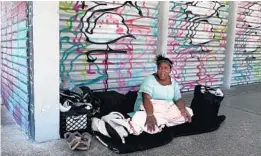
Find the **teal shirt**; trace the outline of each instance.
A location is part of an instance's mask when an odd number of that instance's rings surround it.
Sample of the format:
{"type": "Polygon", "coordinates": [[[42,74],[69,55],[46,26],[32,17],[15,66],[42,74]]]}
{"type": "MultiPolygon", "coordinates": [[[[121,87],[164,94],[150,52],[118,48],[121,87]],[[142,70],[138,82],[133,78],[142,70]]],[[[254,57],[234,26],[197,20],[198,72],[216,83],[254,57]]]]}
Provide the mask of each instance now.
{"type": "Polygon", "coordinates": [[[146,78],[145,78],[140,87],[136,101],[134,107],[134,112],[128,114],[132,117],[135,113],[135,112],[140,110],[140,106],[142,103],[142,94],[143,92],[149,94],[151,98],[157,100],[176,101],[180,99],[181,99],[181,95],[179,87],[177,82],[172,79],[171,80],[172,83],[169,85],[164,86],[159,83],[154,76],[155,75],[150,75],[146,78]]]}

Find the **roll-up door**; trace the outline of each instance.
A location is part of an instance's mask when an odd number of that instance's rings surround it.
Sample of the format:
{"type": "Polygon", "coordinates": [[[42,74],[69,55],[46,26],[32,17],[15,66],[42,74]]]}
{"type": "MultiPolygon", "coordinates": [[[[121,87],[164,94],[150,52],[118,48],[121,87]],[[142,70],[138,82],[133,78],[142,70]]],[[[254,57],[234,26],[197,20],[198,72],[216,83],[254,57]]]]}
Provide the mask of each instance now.
{"type": "Polygon", "coordinates": [[[31,48],[32,42],[31,40],[29,44],[29,40],[31,33],[31,27],[29,27],[32,18],[31,9],[29,12],[29,8],[31,8],[32,3],[24,1],[16,2],[2,2],[1,9],[1,43],[2,75],[2,80],[1,91],[3,102],[8,109],[11,113],[13,117],[16,122],[29,136],[33,136],[30,123],[33,119],[32,117],[33,109],[30,107],[33,105],[32,94],[32,46],[31,48]]]}
{"type": "Polygon", "coordinates": [[[228,21],[228,11],[229,7],[227,2],[215,1],[205,1],[203,2],[195,1],[177,2],[171,1],[169,8],[169,20],[168,43],[168,49],[167,53],[174,63],[173,76],[179,83],[182,90],[186,91],[194,89],[194,86],[198,84],[209,85],[215,87],[220,86],[223,82],[224,60],[226,49],[226,33],[228,21]]]}
{"type": "Polygon", "coordinates": [[[133,89],[140,84],[144,77],[155,71],[154,59],[156,52],[158,13],[158,2],[136,1],[108,1],[100,2],[83,1],[79,2],[60,2],[60,75],[61,79],[71,78],[72,85],[86,85],[93,89],[115,89],[121,92],[133,89]]]}
{"type": "Polygon", "coordinates": [[[231,83],[234,85],[252,83],[261,81],[261,2],[238,2],[238,7],[236,27],[236,34],[235,49],[233,61],[233,71],[231,83]]]}

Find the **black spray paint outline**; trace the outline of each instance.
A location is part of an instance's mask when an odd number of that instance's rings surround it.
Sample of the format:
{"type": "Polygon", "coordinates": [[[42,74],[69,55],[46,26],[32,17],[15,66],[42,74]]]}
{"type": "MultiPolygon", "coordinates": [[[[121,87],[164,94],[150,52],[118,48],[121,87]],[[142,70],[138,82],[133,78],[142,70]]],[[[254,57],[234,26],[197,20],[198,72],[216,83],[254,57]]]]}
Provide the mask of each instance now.
{"type": "MultiPolygon", "coordinates": [[[[114,43],[123,38],[129,37],[135,39],[137,38],[131,34],[130,34],[128,25],[126,24],[124,19],[122,15],[110,12],[108,11],[112,11],[114,10],[125,6],[129,4],[131,6],[135,7],[138,11],[140,16],[143,16],[141,9],[139,7],[136,1],[133,5],[132,1],[126,1],[121,5],[117,7],[104,9],[97,10],[93,11],[91,15],[88,17],[86,21],[83,20],[86,15],[89,11],[91,11],[97,7],[103,5],[107,6],[107,3],[93,2],[97,5],[86,10],[84,14],[80,19],[81,25],[80,31],[83,33],[86,38],[85,42],[100,45],[106,45],[107,47],[106,49],[102,50],[92,50],[85,52],[87,58],[87,62],[92,63],[94,63],[97,59],[98,58],[91,59],[90,56],[93,53],[104,53],[105,55],[105,69],[104,71],[107,77],[106,78],[104,81],[105,89],[106,92],[108,88],[108,82],[109,76],[107,70],[108,72],[108,54],[111,53],[122,53],[126,54],[127,52],[128,51],[120,50],[114,50],[108,46],[110,45],[108,44],[114,43]],[[121,17],[122,20],[121,21],[123,25],[127,28],[127,35],[122,36],[108,42],[101,43],[97,43],[90,40],[87,34],[93,34],[93,30],[94,30],[96,26],[96,22],[97,22],[99,18],[100,18],[105,14],[115,14],[121,17]],[[99,17],[94,20],[94,26],[90,31],[90,33],[88,30],[91,22],[90,21],[91,17],[98,12],[102,12],[102,13],[99,17]],[[84,22],[88,23],[88,25],[86,29],[84,31],[84,22]]],[[[82,1],[82,8],[84,11],[85,5],[85,1],[82,1]]]]}
{"type": "MultiPolygon", "coordinates": [[[[226,6],[222,4],[215,0],[214,5],[212,8],[214,11],[211,15],[202,17],[201,15],[196,15],[194,14],[190,11],[185,11],[184,13],[186,14],[186,18],[184,18],[190,22],[188,26],[185,28],[189,31],[188,32],[186,35],[186,39],[187,37],[190,41],[189,45],[190,44],[194,46],[201,46],[209,43],[215,41],[219,40],[217,39],[213,39],[208,41],[196,44],[193,44],[192,39],[196,35],[197,31],[196,29],[197,29],[200,24],[201,23],[205,23],[210,25],[211,27],[211,32],[213,29],[213,24],[209,23],[208,19],[214,16],[215,15],[221,20],[220,23],[220,24],[223,23],[223,19],[220,16],[218,12],[223,7],[225,7],[226,6]],[[191,19],[188,19],[188,15],[191,14],[195,16],[191,19]],[[215,9],[217,2],[220,6],[215,9]]],[[[191,56],[191,58],[194,58],[193,54],[198,53],[208,53],[208,51],[203,49],[201,49],[201,51],[194,52],[194,51],[189,52],[191,56]]],[[[197,7],[198,1],[194,2],[187,2],[186,5],[187,6],[186,9],[185,10],[189,7],[188,6],[193,6],[197,7]]],[[[214,38],[215,38],[215,33],[213,37],[214,38]]]]}
{"type": "MultiPolygon", "coordinates": [[[[93,59],[90,58],[90,54],[95,53],[101,53],[99,52],[108,53],[127,53],[127,51],[119,50],[114,50],[108,46],[110,45],[108,44],[114,43],[123,38],[129,37],[135,39],[137,38],[129,32],[129,28],[124,19],[123,16],[115,13],[109,12],[114,10],[125,6],[129,4],[131,6],[135,7],[138,11],[140,16],[144,16],[143,15],[141,10],[135,1],[134,5],[131,1],[126,1],[120,6],[112,8],[96,10],[92,12],[92,14],[88,17],[86,21],[83,20],[83,19],[89,11],[91,11],[95,8],[102,5],[107,5],[107,3],[101,3],[95,2],[97,5],[91,8],[86,10],[84,15],[83,16],[80,20],[81,22],[81,26],[80,30],[84,35],[86,38],[86,42],[93,44],[102,45],[107,45],[107,49],[103,50],[91,50],[86,52],[87,60],[87,62],[94,62],[98,59],[97,58],[93,59]],[[87,34],[93,34],[93,31],[96,27],[96,22],[105,14],[113,14],[118,15],[122,19],[121,21],[123,25],[127,28],[127,35],[122,36],[110,41],[101,43],[97,42],[94,42],[90,40],[87,34]],[[94,20],[94,24],[93,28],[89,31],[90,21],[91,17],[98,12],[103,12],[101,15],[94,20]],[[84,25],[85,21],[88,25],[86,29],[84,31],[84,25]]],[[[84,0],[82,3],[82,8],[84,8],[85,4],[84,0]]]]}

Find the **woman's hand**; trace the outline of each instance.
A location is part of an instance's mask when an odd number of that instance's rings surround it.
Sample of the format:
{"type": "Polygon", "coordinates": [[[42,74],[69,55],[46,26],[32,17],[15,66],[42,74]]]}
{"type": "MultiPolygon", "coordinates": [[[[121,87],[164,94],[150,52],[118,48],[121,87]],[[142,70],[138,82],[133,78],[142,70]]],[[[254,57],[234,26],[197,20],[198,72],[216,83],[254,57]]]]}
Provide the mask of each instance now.
{"type": "Polygon", "coordinates": [[[176,101],[176,104],[180,111],[181,111],[181,115],[185,118],[186,121],[191,122],[192,120],[191,121],[191,116],[187,110],[186,107],[185,103],[183,99],[178,99],[180,100],[176,101]]]}
{"type": "Polygon", "coordinates": [[[147,116],[145,124],[146,127],[147,125],[147,129],[150,133],[151,132],[155,131],[155,126],[157,126],[157,122],[155,116],[153,115],[149,116],[147,116]]]}
{"type": "Polygon", "coordinates": [[[191,120],[191,116],[187,110],[186,109],[182,109],[181,112],[181,114],[190,124],[191,120]]]}

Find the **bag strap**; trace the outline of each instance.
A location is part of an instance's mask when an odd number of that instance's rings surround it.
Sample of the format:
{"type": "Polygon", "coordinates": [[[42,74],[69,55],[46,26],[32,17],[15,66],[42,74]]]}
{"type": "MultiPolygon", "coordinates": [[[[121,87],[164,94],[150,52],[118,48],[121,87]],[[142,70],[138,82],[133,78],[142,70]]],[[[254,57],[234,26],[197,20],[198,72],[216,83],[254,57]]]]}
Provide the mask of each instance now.
{"type": "Polygon", "coordinates": [[[212,88],[208,86],[204,86],[205,90],[205,92],[210,93],[210,91],[215,91],[216,93],[216,89],[212,88]]]}

